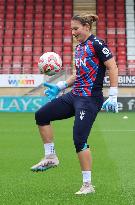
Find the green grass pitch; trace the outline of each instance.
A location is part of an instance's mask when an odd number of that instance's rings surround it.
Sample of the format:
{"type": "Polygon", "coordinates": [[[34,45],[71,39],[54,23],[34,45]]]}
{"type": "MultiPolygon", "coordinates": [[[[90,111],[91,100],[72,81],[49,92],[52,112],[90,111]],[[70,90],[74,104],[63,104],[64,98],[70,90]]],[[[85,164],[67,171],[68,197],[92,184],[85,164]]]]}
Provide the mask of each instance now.
{"type": "Polygon", "coordinates": [[[44,154],[43,147],[34,119],[34,113],[0,113],[0,205],[134,205],[135,203],[135,113],[117,113],[119,114],[99,113],[88,141],[92,151],[93,159],[92,181],[96,188],[96,193],[91,195],[83,196],[75,196],[74,193],[79,190],[82,183],[82,178],[78,160],[74,148],[72,140],[72,127],[74,119],[73,118],[66,120],[54,122],[53,124],[55,136],[55,147],[60,160],[60,164],[57,168],[51,169],[42,173],[34,173],[30,171],[30,167],[41,159],[44,154]],[[123,119],[124,115],[128,116],[128,119],[123,119]]]}

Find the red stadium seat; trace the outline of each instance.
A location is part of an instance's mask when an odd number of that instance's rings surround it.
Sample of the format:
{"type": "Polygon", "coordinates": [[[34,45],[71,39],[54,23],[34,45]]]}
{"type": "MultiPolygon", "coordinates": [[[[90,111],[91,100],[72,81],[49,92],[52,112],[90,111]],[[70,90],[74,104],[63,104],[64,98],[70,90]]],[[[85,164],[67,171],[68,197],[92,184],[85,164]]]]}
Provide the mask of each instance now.
{"type": "Polygon", "coordinates": [[[123,47],[118,47],[117,50],[118,55],[121,56],[123,55],[126,56],[126,47],[125,46],[123,47]]]}
{"type": "Polygon", "coordinates": [[[63,64],[66,65],[66,64],[70,65],[71,64],[72,56],[70,55],[63,55],[63,64]]]}
{"type": "MultiPolygon", "coordinates": [[[[4,30],[4,20],[3,22],[0,18],[0,31],[5,31],[4,30]]],[[[2,33],[3,33],[4,32],[2,32],[2,33]]],[[[1,35],[1,34],[0,33],[0,35],[1,35]]]]}
{"type": "Polygon", "coordinates": [[[19,68],[13,68],[12,70],[12,74],[22,74],[21,69],[19,68]]]}
{"type": "Polygon", "coordinates": [[[3,55],[5,55],[9,56],[10,55],[11,57],[12,53],[12,46],[4,46],[3,51],[3,55]]]}
{"type": "Polygon", "coordinates": [[[35,74],[40,74],[39,68],[38,68],[37,64],[33,64],[32,69],[32,73],[35,74]]]}
{"type": "Polygon", "coordinates": [[[54,34],[54,38],[62,38],[62,30],[55,30],[54,34]]]}
{"type": "Polygon", "coordinates": [[[3,67],[2,72],[4,74],[10,74],[11,72],[11,64],[9,63],[3,63],[3,67]]]}
{"type": "Polygon", "coordinates": [[[23,55],[31,55],[32,53],[32,46],[27,46],[27,45],[23,47],[23,55]]]}
{"type": "Polygon", "coordinates": [[[42,53],[42,47],[40,46],[34,46],[33,49],[33,55],[36,56],[40,56],[42,53]]]}
{"type": "Polygon", "coordinates": [[[6,20],[10,20],[13,21],[14,19],[14,13],[6,13],[6,20]]]}
{"type": "Polygon", "coordinates": [[[43,25],[42,18],[39,22],[39,20],[34,22],[34,28],[38,30],[43,29],[43,25]]]}
{"type": "Polygon", "coordinates": [[[117,44],[119,47],[124,46],[126,46],[126,38],[117,38],[117,44]]]}
{"type": "MultiPolygon", "coordinates": [[[[24,23],[23,21],[17,21],[16,19],[15,24],[15,28],[18,29],[23,29],[24,23]]],[[[16,30],[15,31],[16,33],[16,30]]]]}
{"type": "Polygon", "coordinates": [[[48,52],[52,52],[53,50],[52,51],[52,46],[44,46],[43,49],[43,53],[48,52]]]}
{"type": "Polygon", "coordinates": [[[29,14],[26,13],[25,17],[25,21],[32,21],[33,19],[33,14],[29,13],[29,14]]]}
{"type": "Polygon", "coordinates": [[[22,56],[14,56],[12,65],[13,71],[12,72],[17,74],[18,72],[18,74],[21,73],[22,61],[22,56]]]}
{"type": "Polygon", "coordinates": [[[3,37],[4,34],[3,30],[0,30],[0,38],[2,43],[3,39],[2,41],[3,37]]]}
{"type": "Polygon", "coordinates": [[[32,62],[32,55],[28,55],[30,56],[26,55],[26,57],[24,54],[23,57],[23,63],[27,63],[25,64],[29,63],[28,64],[32,62]]]}
{"type": "Polygon", "coordinates": [[[24,38],[24,46],[32,46],[32,38],[24,38]]]}
{"type": "Polygon", "coordinates": [[[15,17],[16,21],[22,21],[23,17],[24,19],[24,14],[21,12],[22,13],[18,13],[15,17]]]}
{"type": "Polygon", "coordinates": [[[13,45],[13,38],[4,38],[4,46],[9,46],[13,45]]]}
{"type": "Polygon", "coordinates": [[[13,54],[16,55],[20,55],[21,57],[22,53],[22,46],[14,46],[14,49],[13,54]]]}
{"type": "MultiPolygon", "coordinates": [[[[34,1],[35,0],[24,0],[26,1],[26,5],[33,5],[34,1]]],[[[21,1],[24,3],[24,1],[22,0],[21,1]]],[[[21,0],[17,0],[19,1],[21,0]]],[[[39,1],[38,0],[38,2],[39,2],[39,1]]]]}
{"type": "Polygon", "coordinates": [[[43,32],[42,30],[34,29],[34,34],[33,34],[35,38],[42,38],[43,32]]]}
{"type": "Polygon", "coordinates": [[[71,22],[69,21],[64,21],[64,30],[67,29],[65,30],[70,30],[71,26],[71,22]]]}
{"type": "Polygon", "coordinates": [[[3,62],[7,64],[10,63],[11,65],[12,61],[12,56],[10,55],[4,55],[3,58],[3,62]]]}
{"type": "Polygon", "coordinates": [[[126,24],[124,20],[123,19],[119,21],[117,21],[117,27],[120,28],[125,28],[126,24]]]}
{"type": "Polygon", "coordinates": [[[23,63],[23,65],[22,70],[23,74],[31,74],[32,72],[32,67],[31,63],[23,63]]]}
{"type": "Polygon", "coordinates": [[[2,38],[0,38],[0,48],[1,50],[3,46],[3,42],[4,43],[2,38]]]}
{"type": "Polygon", "coordinates": [[[15,29],[14,37],[17,38],[23,38],[23,29],[15,29]]]}
{"type": "Polygon", "coordinates": [[[11,31],[14,27],[14,21],[6,21],[5,28],[10,30],[11,28],[11,31]]]}
{"type": "Polygon", "coordinates": [[[19,5],[17,2],[16,7],[16,13],[24,13],[24,3],[23,5],[19,5]]]}
{"type": "Polygon", "coordinates": [[[115,46],[111,46],[109,47],[114,56],[116,55],[116,47],[115,46]]]}
{"type": "Polygon", "coordinates": [[[128,75],[132,75],[135,76],[135,67],[133,68],[128,68],[128,75]]]}
{"type": "Polygon", "coordinates": [[[128,60],[127,64],[128,70],[128,75],[135,75],[135,60],[128,60]]]}
{"type": "Polygon", "coordinates": [[[62,51],[62,47],[60,46],[54,46],[53,48],[53,52],[55,52],[59,54],[61,57],[62,51]]]}
{"type": "Polygon", "coordinates": [[[116,15],[117,18],[121,20],[125,21],[125,13],[121,12],[123,13],[119,12],[121,13],[117,12],[116,15]]]}
{"type": "Polygon", "coordinates": [[[34,38],[34,46],[42,46],[43,42],[42,44],[42,38],[34,38]]]}
{"type": "Polygon", "coordinates": [[[2,60],[2,56],[0,52],[0,65],[1,65],[3,61],[2,60]]]}
{"type": "Polygon", "coordinates": [[[23,44],[23,38],[14,38],[14,45],[15,47],[20,46],[24,45],[23,44]]]}
{"type": "MultiPolygon", "coordinates": [[[[15,55],[13,57],[13,64],[21,64],[22,62],[22,55],[17,55],[19,56],[15,55]]],[[[15,67],[14,65],[13,67],[15,67]]]]}
{"type": "Polygon", "coordinates": [[[54,24],[54,30],[58,30],[56,29],[60,30],[61,29],[62,31],[62,21],[55,21],[54,24]]]}
{"type": "Polygon", "coordinates": [[[55,40],[52,45],[52,46],[57,47],[61,47],[62,48],[64,46],[63,43],[60,38],[55,38],[55,40]]]}
{"type": "Polygon", "coordinates": [[[39,60],[40,55],[33,55],[33,64],[37,64],[39,60]]]}
{"type": "Polygon", "coordinates": [[[67,56],[67,54],[71,55],[72,53],[72,47],[70,46],[67,47],[66,45],[64,48],[64,54],[66,54],[67,56]]]}
{"type": "Polygon", "coordinates": [[[32,28],[33,30],[33,21],[25,21],[25,23],[24,27],[26,30],[29,29],[33,32],[32,28]]]}
{"type": "Polygon", "coordinates": [[[4,38],[12,38],[13,36],[13,34],[14,30],[12,29],[9,29],[5,30],[4,38]]]}
{"type": "Polygon", "coordinates": [[[72,44],[72,40],[71,36],[66,36],[68,37],[64,37],[63,42],[63,46],[71,46],[72,44]]]}
{"type": "Polygon", "coordinates": [[[24,32],[23,37],[26,38],[32,38],[33,36],[33,30],[29,28],[30,29],[25,29],[24,32]]]}
{"type": "Polygon", "coordinates": [[[115,47],[113,46],[116,46],[116,38],[107,38],[107,43],[109,47],[111,46],[115,47]]]}

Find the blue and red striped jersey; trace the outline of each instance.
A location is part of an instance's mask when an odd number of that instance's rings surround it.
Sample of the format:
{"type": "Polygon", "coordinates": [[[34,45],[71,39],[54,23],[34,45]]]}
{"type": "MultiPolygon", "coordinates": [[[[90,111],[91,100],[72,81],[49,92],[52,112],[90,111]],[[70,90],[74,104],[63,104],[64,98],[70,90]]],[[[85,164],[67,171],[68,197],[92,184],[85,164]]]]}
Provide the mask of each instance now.
{"type": "Polygon", "coordinates": [[[103,82],[105,74],[106,68],[104,64],[104,62],[112,58],[113,56],[111,52],[103,40],[98,39],[97,37],[92,34],[87,40],[83,43],[78,44],[75,49],[75,59],[76,75],[76,79],[73,86],[72,93],[76,95],[83,96],[97,96],[101,94],[102,94],[103,82]]]}

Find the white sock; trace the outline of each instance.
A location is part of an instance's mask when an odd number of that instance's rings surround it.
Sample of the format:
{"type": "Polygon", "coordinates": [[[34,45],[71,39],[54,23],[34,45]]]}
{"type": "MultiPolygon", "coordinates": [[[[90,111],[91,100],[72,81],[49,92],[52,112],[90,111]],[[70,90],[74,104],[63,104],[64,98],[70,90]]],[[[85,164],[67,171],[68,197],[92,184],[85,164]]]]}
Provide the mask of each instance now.
{"type": "Polygon", "coordinates": [[[47,155],[54,154],[55,154],[55,152],[54,143],[46,143],[45,145],[44,143],[45,156],[47,155]]]}
{"type": "Polygon", "coordinates": [[[91,171],[82,171],[83,181],[83,183],[87,182],[91,182],[91,171]]]}

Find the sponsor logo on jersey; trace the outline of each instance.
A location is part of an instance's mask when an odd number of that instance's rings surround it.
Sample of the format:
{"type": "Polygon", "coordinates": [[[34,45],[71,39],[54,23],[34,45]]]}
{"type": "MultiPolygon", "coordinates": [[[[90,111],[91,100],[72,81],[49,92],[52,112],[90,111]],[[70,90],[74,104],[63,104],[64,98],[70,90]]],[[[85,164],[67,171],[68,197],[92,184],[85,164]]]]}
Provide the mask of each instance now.
{"type": "Polygon", "coordinates": [[[81,111],[80,112],[80,119],[83,120],[85,113],[85,111],[83,110],[81,111]]]}

